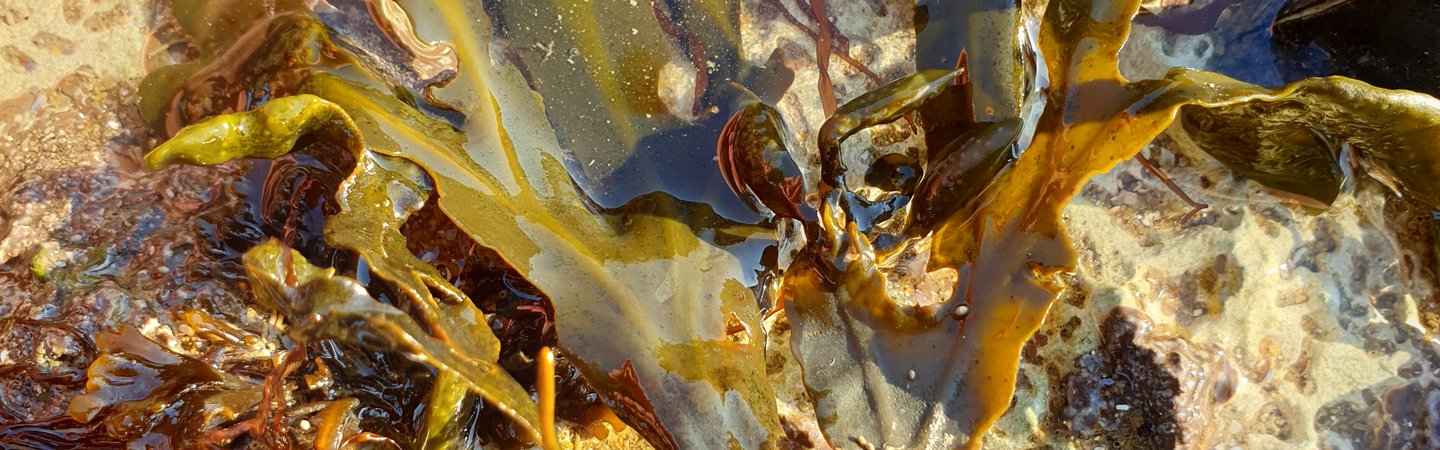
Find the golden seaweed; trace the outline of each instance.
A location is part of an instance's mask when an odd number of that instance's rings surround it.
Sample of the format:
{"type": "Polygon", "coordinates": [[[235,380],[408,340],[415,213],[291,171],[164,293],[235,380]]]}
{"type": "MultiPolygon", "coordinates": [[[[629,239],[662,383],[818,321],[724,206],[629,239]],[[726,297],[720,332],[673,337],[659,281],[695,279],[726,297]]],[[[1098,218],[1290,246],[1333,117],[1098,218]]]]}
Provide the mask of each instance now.
{"type": "MultiPolygon", "coordinates": [[[[622,418],[658,448],[774,448],[783,437],[763,358],[765,344],[754,272],[781,273],[779,298],[795,328],[792,343],[824,433],[833,446],[975,448],[1011,401],[1021,348],[1037,330],[1061,287],[1054,275],[1074,270],[1076,261],[1059,212],[1089,178],[1127,160],[1169,126],[1243,177],[1327,205],[1346,181],[1339,162],[1350,157],[1397,192],[1440,207],[1440,100],[1412,92],[1384,90],[1344,78],[1309,79],[1271,90],[1197,70],[1174,69],[1164,79],[1129,81],[1119,75],[1117,54],[1141,3],[1137,0],[1051,0],[1040,17],[1000,4],[958,8],[927,4],[920,34],[923,69],[840,104],[818,132],[819,187],[805,186],[783,119],[756,96],[728,84],[769,73],[740,63],[733,1],[652,2],[644,17],[584,1],[509,2],[481,10],[470,2],[369,0],[366,17],[354,1],[314,11],[293,5],[277,16],[239,17],[220,28],[191,30],[205,59],[157,71],[146,80],[146,118],[175,136],[146,156],[147,165],[214,164],[241,158],[274,158],[320,142],[351,151],[356,165],[337,195],[341,210],[325,222],[327,242],[353,252],[402,297],[412,314],[369,296],[360,282],[308,264],[298,253],[266,242],[245,257],[257,298],[287,317],[297,340],[341,339],[404,353],[439,370],[431,406],[454,412],[470,392],[499,407],[541,443],[541,413],[520,385],[495,364],[501,345],[470,298],[407,249],[400,225],[430,199],[473,241],[489,249],[542,291],[554,308],[561,352],[622,418]],[[871,204],[845,183],[841,142],[864,129],[917,114],[924,122],[947,124],[920,163],[924,176],[885,203],[871,204]],[[922,279],[955,276],[954,289],[935,304],[918,304],[890,297],[887,269],[897,248],[926,249],[922,279]],[[777,223],[798,224],[805,235],[789,266],[765,265],[742,249],[786,239],[777,223]],[[692,92],[680,108],[657,97],[659,66],[694,64],[692,92]],[[243,61],[256,69],[233,73],[218,90],[200,90],[179,81],[243,61]],[[981,14],[966,49],[943,47],[970,14],[981,14]],[[510,44],[554,35],[548,43],[521,53],[510,44]],[[250,38],[227,41],[221,30],[243,30],[250,38]],[[419,38],[409,19],[436,26],[419,38]],[[876,217],[893,217],[899,226],[875,227],[876,217]],[[378,47],[363,36],[395,38],[378,47]],[[636,45],[652,41],[672,42],[671,48],[636,45]]],[[[446,446],[456,426],[439,413],[427,415],[425,445],[446,446]]],[[[828,55],[832,30],[822,21],[816,44],[828,55]]]]}

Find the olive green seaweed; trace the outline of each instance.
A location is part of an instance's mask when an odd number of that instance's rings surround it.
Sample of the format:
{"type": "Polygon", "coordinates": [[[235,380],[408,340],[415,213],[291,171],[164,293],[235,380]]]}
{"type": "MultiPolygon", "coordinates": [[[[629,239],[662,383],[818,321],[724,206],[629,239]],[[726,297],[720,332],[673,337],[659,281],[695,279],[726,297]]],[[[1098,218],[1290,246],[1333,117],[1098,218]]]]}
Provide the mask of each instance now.
{"type": "MultiPolygon", "coordinates": [[[[424,263],[410,253],[398,229],[430,197],[431,187],[423,171],[406,161],[358,149],[355,173],[342,184],[338,198],[342,211],[326,222],[325,234],[330,244],[357,252],[378,276],[393,283],[421,311],[421,319],[432,331],[423,337],[434,341],[417,347],[426,359],[452,366],[463,360],[460,379],[441,377],[471,385],[473,392],[500,406],[532,433],[539,419],[533,401],[496,363],[500,346],[482,312],[462,293],[444,279],[435,268],[424,263]],[[445,355],[423,354],[427,351],[444,350],[445,355]],[[431,290],[443,294],[442,299],[433,298],[431,290]]],[[[289,151],[299,137],[314,132],[341,136],[356,149],[366,148],[353,123],[340,107],[313,95],[299,95],[273,100],[252,111],[213,117],[184,129],[146,156],[147,165],[158,167],[175,163],[214,164],[245,157],[277,157],[289,151]]],[[[262,265],[264,252],[246,258],[253,283],[278,282],[287,278],[268,279],[266,269],[280,270],[262,265]]],[[[268,290],[270,305],[281,309],[292,319],[305,318],[304,313],[295,311],[295,302],[320,299],[283,301],[278,287],[268,290]]],[[[318,277],[330,277],[309,265],[298,265],[299,284],[318,277]]],[[[403,323],[385,331],[410,333],[421,329],[417,323],[403,323]]],[[[413,341],[422,337],[411,335],[402,340],[413,341]]],[[[451,388],[436,388],[443,393],[451,388]]]]}
{"type": "Polygon", "coordinates": [[[595,4],[582,0],[507,2],[483,10],[481,2],[364,0],[406,43],[398,53],[340,33],[356,26],[345,14],[287,6],[288,19],[258,19],[245,35],[278,41],[247,54],[212,29],[198,35],[209,68],[238,61],[281,61],[230,81],[241,87],[284,81],[285,95],[228,115],[232,102],[185,101],[193,92],[171,86],[200,65],[159,70],[147,78],[147,121],[169,126],[213,115],[179,131],[144,158],[152,169],[175,163],[210,165],[242,158],[275,158],[317,142],[350,150],[356,166],[337,194],[340,211],[325,221],[327,242],[356,253],[378,277],[400,292],[413,315],[370,297],[360,282],[308,264],[300,254],[269,241],[247,252],[245,262],[257,299],[282,312],[297,339],[341,339],[403,352],[440,370],[420,443],[437,449],[460,441],[454,420],[470,392],[501,408],[538,442],[539,414],[528,394],[495,363],[501,347],[480,310],[434,268],[410,253],[399,227],[430,199],[476,243],[492,249],[551,300],[561,350],[616,413],[660,448],[774,448],[784,436],[765,365],[765,333],[739,244],[780,240],[771,222],[739,231],[707,204],[675,197],[653,177],[661,158],[720,158],[716,176],[750,207],[805,224],[803,248],[787,258],[779,295],[793,328],[791,344],[825,436],[836,447],[975,448],[1011,402],[1021,349],[1040,326],[1061,287],[1055,275],[1075,270],[1076,260],[1060,211],[1092,176],[1111,170],[1167,129],[1257,183],[1327,206],[1344,190],[1347,160],[1403,195],[1440,207],[1440,101],[1422,94],[1381,89],[1346,78],[1308,79],[1270,90],[1199,70],[1173,69],[1163,79],[1130,81],[1119,76],[1117,55],[1139,6],[1139,0],[1049,0],[1041,17],[996,1],[959,8],[922,2],[933,16],[919,32],[925,69],[853,98],[819,127],[817,169],[791,161],[789,129],[772,106],[722,101],[723,86],[759,71],[740,63],[737,2],[717,0],[595,4]],[[965,111],[930,153],[910,203],[894,214],[899,226],[861,227],[851,215],[862,201],[845,183],[841,152],[865,147],[841,142],[867,128],[913,115],[965,111]],[[657,97],[659,69],[695,66],[691,108],[666,104],[657,97]],[[932,68],[960,50],[942,47],[973,15],[987,32],[965,31],[978,62],[965,68],[932,68]],[[890,297],[894,283],[936,287],[951,279],[953,293],[926,292],[939,301],[924,305],[890,297]],[[820,170],[818,202],[805,202],[802,168],[820,170]],[[925,272],[893,270],[907,248],[925,259],[925,272]],[[607,198],[633,172],[647,193],[607,198]],[[200,106],[177,118],[164,114],[178,105],[200,106]],[[901,231],[877,252],[884,230],[901,231]],[[401,59],[402,69],[385,70],[387,58],[401,59]]]}
{"type": "MultiPolygon", "coordinates": [[[[365,288],[353,279],[336,275],[334,269],[314,267],[297,251],[286,248],[272,239],[246,252],[243,260],[257,300],[283,313],[290,324],[292,337],[304,341],[331,339],[373,346],[380,350],[398,351],[434,367],[442,373],[450,372],[474,394],[483,397],[513,418],[539,443],[538,410],[526,391],[495,363],[467,355],[464,349],[426,333],[421,325],[401,310],[370,297],[365,288]]],[[[437,389],[454,389],[448,383],[437,389]]]]}

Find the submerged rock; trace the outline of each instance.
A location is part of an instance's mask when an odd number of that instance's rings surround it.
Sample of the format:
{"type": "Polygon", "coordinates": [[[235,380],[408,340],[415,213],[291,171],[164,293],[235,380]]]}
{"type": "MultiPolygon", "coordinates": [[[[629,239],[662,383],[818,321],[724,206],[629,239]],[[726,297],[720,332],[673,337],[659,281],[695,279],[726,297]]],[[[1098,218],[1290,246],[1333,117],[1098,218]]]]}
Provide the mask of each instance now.
{"type": "MultiPolygon", "coordinates": [[[[987,439],[987,447],[1311,447],[1347,444],[1359,448],[1393,448],[1440,439],[1440,357],[1435,224],[1427,209],[1394,196],[1369,178],[1347,186],[1330,209],[1315,214],[1282,202],[1257,184],[1234,176],[1218,162],[1175,139],[1161,139],[1146,152],[1181,188],[1210,207],[1185,221],[1189,207],[1132,159],[1091,181],[1061,212],[1079,255],[1078,270],[1024,351],[1011,407],[987,439]]],[[[252,308],[238,255],[264,237],[280,237],[315,261],[358,273],[359,265],[304,229],[325,216],[345,164],[308,157],[157,173],[138,172],[135,157],[151,143],[132,104],[140,67],[108,68],[79,72],[52,86],[0,83],[0,111],[16,111],[0,127],[11,140],[0,174],[7,195],[0,207],[0,283],[9,293],[0,310],[0,374],[13,389],[0,399],[0,444],[48,443],[46,435],[72,429],[106,443],[104,434],[63,417],[68,400],[85,391],[77,382],[96,356],[84,340],[127,324],[167,350],[220,366],[239,361],[247,381],[261,380],[278,365],[286,342],[269,318],[252,308]],[[195,325],[183,312],[200,307],[245,330],[244,346],[220,345],[228,334],[195,325]]],[[[760,95],[773,98],[799,146],[796,161],[813,168],[821,164],[812,149],[824,119],[812,23],[790,2],[742,2],[739,32],[749,37],[736,59],[783,65],[795,82],[760,95]]],[[[436,211],[421,210],[438,232],[411,249],[450,278],[488,277],[485,287],[454,283],[465,291],[497,293],[476,301],[488,310],[511,309],[493,319],[497,336],[525,341],[526,350],[505,349],[498,363],[515,374],[534,368],[525,352],[555,339],[543,302],[492,254],[457,250],[470,242],[436,211]]],[[[914,70],[912,5],[904,2],[832,2],[832,20],[861,67],[831,61],[831,75],[842,103],[878,85],[865,71],[889,81],[914,70]]],[[[393,355],[373,354],[348,362],[353,378],[315,379],[312,395],[352,396],[373,405],[357,409],[358,420],[397,435],[416,434],[414,429],[383,427],[424,411],[422,393],[435,376],[426,368],[393,355]]],[[[1127,75],[1173,65],[1224,68],[1251,54],[1255,26],[1240,31],[1236,23],[1278,3],[1255,1],[1228,8],[1212,33],[1178,35],[1140,26],[1126,49],[1127,75]]],[[[826,447],[791,346],[789,318],[777,314],[766,321],[765,372],[777,398],[784,447],[826,447]]],[[[900,168],[922,158],[923,136],[901,122],[865,131],[845,145],[878,147],[869,156],[900,168]]],[[[595,441],[644,446],[633,429],[593,420],[561,432],[578,447],[595,441]]],[[[8,52],[21,70],[47,70],[56,62],[40,55],[68,51],[59,38],[48,35],[8,52]]],[[[136,54],[141,38],[131,26],[96,29],[136,54]]],[[[572,367],[567,378],[576,410],[597,401],[572,367]]],[[[692,101],[693,78],[662,105],[677,115],[692,101]]],[[[0,6],[0,19],[8,20],[40,10],[37,1],[0,6]]],[[[908,192],[916,174],[875,174],[889,188],[908,192]]],[[[331,366],[357,350],[332,346],[310,351],[331,366]]],[[[565,59],[537,42],[534,57],[565,59]]],[[[689,66],[669,64],[667,73],[693,77],[689,66]]],[[[58,16],[43,19],[78,27],[86,20],[58,16]]],[[[97,36],[87,34],[73,52],[88,52],[97,36]]],[[[513,437],[517,430],[499,426],[489,434],[513,437]]],[[[139,8],[123,9],[119,17],[136,19],[139,8]]],[[[851,170],[849,182],[858,184],[865,171],[851,170]]],[[[901,371],[911,381],[932,375],[901,371]]],[[[844,164],[865,168],[871,161],[853,160],[844,164]]],[[[501,417],[487,410],[472,417],[501,417]]]]}

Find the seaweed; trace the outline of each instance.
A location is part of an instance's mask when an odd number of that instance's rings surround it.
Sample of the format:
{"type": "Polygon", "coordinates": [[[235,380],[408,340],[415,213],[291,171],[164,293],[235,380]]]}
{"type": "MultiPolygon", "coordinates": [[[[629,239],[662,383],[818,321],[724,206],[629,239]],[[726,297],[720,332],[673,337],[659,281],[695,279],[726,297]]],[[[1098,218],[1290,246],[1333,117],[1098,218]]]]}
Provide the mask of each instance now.
{"type": "MultiPolygon", "coordinates": [[[[773,406],[760,402],[726,400],[727,394],[749,399],[771,399],[768,386],[762,380],[758,345],[735,345],[724,339],[728,322],[751,316],[749,329],[758,329],[758,311],[739,281],[722,293],[705,293],[700,288],[720,283],[681,284],[678,280],[739,278],[738,265],[723,252],[699,240],[685,223],[639,212],[618,226],[600,218],[583,219],[587,208],[570,186],[569,177],[554,157],[537,161],[534,155],[514,153],[507,140],[516,133],[492,128],[491,141],[467,145],[466,139],[484,137],[485,127],[467,136],[403,103],[392,101],[370,88],[317,72],[299,91],[317,93],[330,101],[301,97],[271,101],[251,115],[217,116],[180,132],[175,138],[146,157],[151,166],[178,161],[210,164],[238,157],[275,156],[286,151],[310,131],[323,131],[356,149],[363,148],[362,133],[379,149],[409,156],[432,168],[470,159],[468,147],[513,152],[505,159],[486,159],[483,166],[472,162],[459,177],[434,176],[441,207],[466,231],[497,251],[540,286],[556,304],[558,327],[572,331],[561,334],[562,348],[575,360],[588,363],[580,367],[619,412],[636,419],[636,427],[657,442],[666,442],[677,425],[660,426],[659,422],[709,423],[689,416],[720,415],[717,421],[735,423],[737,439],[767,441],[778,435],[773,406]],[[704,312],[694,329],[638,326],[630,344],[614,335],[617,331],[600,325],[610,322],[649,324],[686,321],[673,318],[651,319],[647,315],[689,314],[688,308],[704,312]],[[701,348],[714,345],[725,351],[705,355],[725,358],[697,360],[683,352],[631,361],[629,355],[646,348],[659,353],[656,341],[701,348]],[[696,397],[683,402],[667,398],[654,413],[638,383],[645,383],[649,390],[697,390],[696,397]],[[597,280],[607,301],[597,302],[589,285],[549,277],[584,274],[597,280]],[[539,173],[507,182],[497,177],[517,168],[539,173]],[[507,198],[496,194],[509,190],[516,180],[534,184],[507,198]],[[665,285],[675,293],[670,298],[641,300],[665,285]],[[354,110],[357,125],[333,126],[350,122],[335,104],[354,110]],[[541,264],[575,267],[578,271],[531,267],[537,255],[541,264]],[[660,364],[684,368],[667,378],[660,364]],[[751,371],[748,375],[717,380],[737,370],[751,371]],[[696,409],[694,402],[714,402],[714,409],[696,409]],[[608,269],[599,264],[604,257],[616,258],[608,269]],[[632,318],[607,320],[606,316],[623,314],[632,318]],[[611,281],[611,277],[639,280],[626,283],[611,281]],[[512,167],[523,155],[530,163],[512,167]],[[610,345],[635,348],[616,352],[610,345]],[[589,329],[596,336],[578,340],[589,329]],[[548,242],[570,242],[566,245],[539,245],[548,242]],[[725,296],[720,304],[713,303],[717,294],[725,296]],[[715,388],[708,400],[700,396],[715,388]],[[648,259],[665,264],[644,264],[648,259]],[[387,135],[381,129],[399,131],[387,135]]],[[[485,88],[484,72],[462,73],[456,85],[473,83],[474,95],[499,96],[485,88]]],[[[476,113],[498,113],[482,109],[467,117],[467,128],[488,126],[476,113]]],[[[674,211],[679,204],[663,200],[643,207],[674,211]]],[[[342,227],[330,225],[340,238],[328,238],[335,244],[350,238],[342,227]]],[[[695,433],[687,439],[714,438],[704,433],[695,433]]]]}
{"type": "MultiPolygon", "coordinates": [[[[1040,22],[1038,46],[1048,73],[1047,100],[1028,139],[959,137],[962,155],[975,159],[971,170],[953,170],[943,155],[920,182],[969,184],[947,190],[948,216],[935,222],[934,206],[917,203],[908,216],[930,242],[925,278],[941,277],[947,268],[959,276],[950,298],[935,304],[915,305],[890,297],[884,263],[848,214],[837,142],[863,126],[892,121],[949,85],[924,72],[856,99],[827,121],[820,138],[824,171],[822,225],[825,231],[786,272],[784,294],[795,326],[794,351],[802,363],[821,424],[832,443],[849,440],[860,445],[915,447],[979,446],[980,438],[1010,403],[1021,348],[1039,326],[1061,286],[1053,276],[1074,270],[1076,260],[1060,220],[1060,209],[1090,177],[1132,157],[1179,116],[1184,130],[1207,152],[1241,174],[1270,187],[1329,205],[1343,181],[1338,161],[1345,151],[1396,192],[1439,207],[1433,191],[1436,172],[1434,134],[1440,121],[1440,100],[1407,91],[1389,91],[1344,78],[1309,79],[1276,89],[1260,88],[1216,74],[1175,68],[1164,79],[1129,82],[1119,75],[1117,56],[1139,4],[1133,1],[1053,0],[1040,22]],[[862,354],[855,365],[836,365],[830,362],[862,354]],[[865,112],[858,119],[846,111],[865,112]]],[[[977,129],[978,136],[989,136],[1011,124],[977,129]]],[[[921,191],[935,201],[937,188],[921,191]]]]}
{"type": "Polygon", "coordinates": [[[264,380],[256,380],[224,372],[200,360],[178,354],[145,337],[135,328],[126,326],[112,333],[102,333],[96,337],[99,354],[88,370],[87,393],[74,399],[70,406],[70,417],[81,423],[93,421],[103,413],[104,424],[110,436],[132,442],[144,442],[152,446],[196,447],[216,443],[215,433],[243,415],[255,415],[262,400],[264,380]]]}
{"type": "MultiPolygon", "coordinates": [[[[472,392],[496,404],[536,438],[540,438],[538,411],[528,395],[509,375],[487,358],[486,351],[498,352],[497,346],[485,346],[484,338],[452,326],[453,321],[469,320],[472,324],[477,323],[478,316],[457,314],[436,323],[427,323],[439,336],[434,336],[403,311],[373,299],[356,280],[334,275],[334,269],[322,269],[310,265],[299,253],[270,241],[247,252],[245,260],[257,299],[282,313],[294,327],[291,332],[299,341],[336,340],[402,352],[411,358],[429,364],[441,372],[436,388],[437,397],[454,396],[454,386],[465,386],[472,392]]],[[[426,433],[436,434],[442,431],[432,426],[426,433]]]]}
{"type": "MultiPolygon", "coordinates": [[[[835,447],[975,447],[1011,401],[1021,349],[1041,324],[1076,261],[1059,212],[1088,179],[1131,157],[1168,127],[1242,176],[1323,209],[1343,190],[1349,160],[1400,194],[1440,207],[1439,100],[1414,92],[1385,90],[1347,78],[1308,79],[1270,90],[1195,69],[1174,69],[1162,79],[1130,81],[1120,76],[1116,56],[1141,5],[1138,0],[1052,0],[1042,8],[1008,2],[922,3],[917,19],[919,70],[840,104],[829,82],[829,57],[851,61],[820,0],[810,0],[825,120],[817,135],[818,168],[795,155],[803,150],[762,90],[786,74],[741,62],[735,3],[709,1],[652,2],[645,7],[552,0],[478,5],[444,1],[353,1],[229,9],[212,23],[178,15],[201,59],[153,72],[142,88],[147,121],[174,136],[145,156],[152,170],[175,163],[208,165],[336,147],[349,152],[355,165],[335,196],[340,209],[324,221],[325,241],[358,257],[364,275],[345,276],[271,240],[246,252],[245,265],[257,301],[284,317],[297,354],[329,341],[400,354],[435,371],[418,446],[459,446],[474,397],[502,411],[534,442],[553,448],[555,357],[541,349],[536,402],[499,360],[503,346],[477,302],[410,249],[403,228],[410,217],[431,201],[458,229],[536,287],[553,309],[559,352],[617,415],[660,448],[775,447],[784,436],[766,372],[761,307],[778,300],[795,329],[792,344],[825,436],[835,447]],[[865,186],[848,185],[843,153],[870,150],[846,141],[867,128],[918,116],[928,153],[912,162],[878,157],[865,186]],[[665,66],[691,68],[687,76],[659,78],[665,66]],[[882,202],[864,197],[862,186],[889,192],[882,202]],[[909,299],[894,295],[916,285],[926,291],[909,299]],[[900,277],[898,266],[924,268],[900,277]]],[[[363,431],[355,414],[359,399],[343,396],[312,405],[324,418],[315,446],[393,439],[363,431]]],[[[163,380],[193,378],[235,395],[252,392],[258,417],[273,416],[262,389],[198,368],[163,380]]],[[[293,376],[300,362],[282,361],[260,386],[293,376]]],[[[144,367],[191,367],[187,360],[156,357],[144,367]]],[[[150,398],[144,392],[103,403],[111,407],[150,398]]],[[[86,399],[77,420],[95,417],[86,399]]],[[[91,368],[102,376],[113,358],[91,368]]]]}

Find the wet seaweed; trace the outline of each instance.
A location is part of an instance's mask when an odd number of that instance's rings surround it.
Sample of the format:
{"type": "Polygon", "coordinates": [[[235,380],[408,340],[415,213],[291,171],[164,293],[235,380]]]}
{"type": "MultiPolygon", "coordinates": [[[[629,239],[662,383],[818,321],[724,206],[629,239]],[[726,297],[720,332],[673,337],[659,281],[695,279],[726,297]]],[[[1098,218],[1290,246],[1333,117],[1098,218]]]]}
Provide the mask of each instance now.
{"type": "Polygon", "coordinates": [[[1133,156],[1167,127],[1240,175],[1322,209],[1342,191],[1350,160],[1401,195],[1440,207],[1440,100],[1339,77],[1310,79],[1271,89],[1192,69],[1174,69],[1162,79],[1131,81],[1119,76],[1117,55],[1141,6],[1137,0],[1052,0],[1046,4],[921,2],[917,11],[918,71],[840,103],[829,80],[831,55],[855,66],[819,0],[799,4],[817,28],[813,33],[779,1],[769,4],[815,38],[821,102],[828,117],[817,136],[818,168],[809,165],[779,112],[747,88],[773,84],[783,73],[741,62],[736,4],[706,1],[652,2],[640,16],[622,6],[555,0],[478,6],[441,1],[354,0],[297,4],[234,0],[215,10],[176,0],[170,5],[199,57],[152,72],[142,87],[142,116],[170,138],[145,156],[150,169],[342,149],[354,162],[322,227],[325,242],[359,260],[353,276],[313,265],[300,253],[271,240],[247,250],[243,261],[257,302],[283,318],[292,349],[260,379],[237,376],[165,350],[128,329],[100,344],[88,394],[71,406],[76,421],[103,419],[117,438],[136,435],[110,422],[131,415],[182,444],[234,441],[243,435],[280,447],[300,442],[331,449],[362,442],[423,447],[470,445],[475,411],[491,407],[516,426],[518,441],[554,448],[555,362],[546,343],[527,352],[505,351],[487,311],[434,259],[413,252],[406,223],[429,203],[517,279],[513,291],[534,296],[579,381],[657,448],[775,447],[784,436],[765,369],[762,307],[782,308],[795,329],[792,345],[825,436],[834,447],[975,447],[1011,402],[1019,356],[1077,263],[1059,212],[1088,179],[1133,156]],[[419,437],[380,435],[360,417],[368,398],[331,392],[302,403],[285,399],[286,379],[321,387],[347,356],[340,344],[404,357],[433,372],[433,379],[407,393],[428,408],[412,420],[419,437]],[[845,141],[868,128],[901,120],[917,120],[929,150],[921,159],[875,158],[864,186],[852,185],[842,153],[870,150],[845,141]],[[536,401],[501,355],[539,359],[536,401]],[[661,67],[690,67],[684,95],[661,99],[661,67]],[[222,399],[231,414],[218,418],[210,408],[155,418],[154,405],[180,400],[187,409],[222,399]],[[295,436],[277,429],[299,417],[316,417],[316,431],[295,436]],[[896,298],[897,286],[930,286],[924,297],[896,298]],[[906,277],[887,270],[898,264],[925,268],[906,277]],[[888,192],[879,202],[861,193],[868,187],[888,192]],[[307,349],[326,349],[326,359],[306,360],[307,349]],[[980,26],[969,28],[963,19],[984,12],[980,26]],[[145,389],[115,387],[143,377],[145,389]],[[534,41],[539,48],[522,51],[509,45],[534,41]]]}

